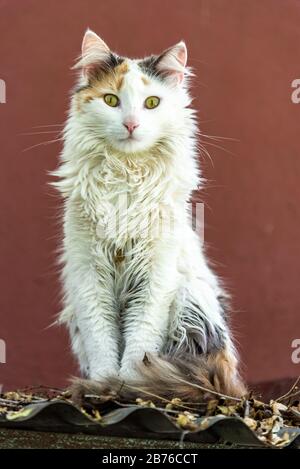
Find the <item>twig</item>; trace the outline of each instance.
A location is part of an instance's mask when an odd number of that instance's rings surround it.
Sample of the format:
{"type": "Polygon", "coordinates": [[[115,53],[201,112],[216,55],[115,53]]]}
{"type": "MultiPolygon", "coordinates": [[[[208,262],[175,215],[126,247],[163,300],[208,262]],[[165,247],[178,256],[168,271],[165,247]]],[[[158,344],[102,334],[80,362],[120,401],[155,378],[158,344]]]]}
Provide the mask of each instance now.
{"type": "Polygon", "coordinates": [[[25,392],[31,390],[46,390],[56,392],[63,392],[66,390],[59,388],[53,387],[45,385],[37,385],[33,386],[29,386],[22,388],[18,389],[18,392],[25,392]]]}
{"type": "Polygon", "coordinates": [[[1,402],[0,400],[0,406],[7,407],[18,408],[22,407],[22,406],[15,403],[5,402],[1,402]]]}
{"type": "MultiPolygon", "coordinates": [[[[129,404],[121,403],[120,401],[114,400],[115,403],[123,407],[127,407],[144,408],[148,408],[145,406],[139,406],[135,404],[129,404]]],[[[153,407],[157,410],[168,413],[178,414],[179,412],[180,411],[176,410],[164,408],[156,407],[157,406],[153,407]]],[[[199,415],[198,413],[194,413],[195,417],[199,417],[199,415]]],[[[149,408],[151,408],[150,406],[149,408]]]]}
{"type": "Polygon", "coordinates": [[[206,392],[216,395],[225,399],[234,400],[238,402],[242,402],[242,399],[224,394],[204,387],[187,381],[181,378],[177,377],[176,379],[181,382],[183,382],[183,383],[194,387],[206,392]]]}
{"type": "MultiPolygon", "coordinates": [[[[171,403],[175,407],[183,407],[194,411],[198,409],[196,408],[189,407],[185,405],[188,404],[192,406],[200,406],[207,405],[207,403],[203,402],[198,403],[181,401],[181,404],[177,403],[173,403],[172,401],[168,400],[156,395],[143,390],[139,388],[135,388],[146,394],[148,394],[161,400],[165,400],[167,403],[171,403]]],[[[85,397],[88,398],[102,400],[103,402],[103,396],[91,394],[85,394],[85,397]]],[[[113,398],[113,395],[111,400],[119,405],[126,406],[124,407],[131,406],[136,406],[136,404],[128,404],[122,403],[119,401],[113,398]]],[[[164,410],[168,412],[172,412],[177,413],[177,411],[170,410],[165,408],[166,409],[161,409],[157,407],[156,408],[160,410],[164,410]]],[[[127,385],[123,382],[122,386],[127,385]]],[[[197,415],[199,415],[198,412],[197,415]]]]}
{"type": "Polygon", "coordinates": [[[12,400],[8,399],[0,398],[0,403],[6,404],[21,405],[21,401],[12,400]]]}
{"type": "Polygon", "coordinates": [[[248,417],[249,415],[250,409],[250,405],[249,400],[245,400],[244,414],[244,418],[248,417]]]}
{"type": "Polygon", "coordinates": [[[289,403],[290,405],[290,400],[291,398],[299,395],[300,393],[300,389],[294,393],[290,394],[287,398],[289,399],[289,403]]]}
{"type": "MultiPolygon", "coordinates": [[[[294,390],[298,384],[300,380],[300,375],[296,380],[295,382],[288,392],[276,399],[276,401],[280,401],[286,398],[291,397],[291,394],[294,390]]],[[[296,395],[298,393],[297,391],[296,395]]]]}
{"type": "Polygon", "coordinates": [[[26,399],[24,398],[18,400],[14,400],[10,399],[0,398],[0,404],[23,407],[25,405],[45,403],[49,402],[49,399],[39,398],[34,400],[34,402],[32,401],[26,401],[26,399]]]}
{"type": "Polygon", "coordinates": [[[103,400],[103,397],[99,395],[89,394],[85,394],[84,397],[89,398],[103,400]]]}
{"type": "MultiPolygon", "coordinates": [[[[155,394],[152,393],[143,389],[144,388],[140,388],[123,383],[125,384],[123,385],[131,389],[141,392],[145,394],[156,398],[157,399],[161,400],[161,401],[173,404],[172,401],[155,394]]],[[[177,407],[180,407],[185,409],[194,411],[194,409],[190,408],[190,407],[179,404],[176,404],[177,407]]]]}

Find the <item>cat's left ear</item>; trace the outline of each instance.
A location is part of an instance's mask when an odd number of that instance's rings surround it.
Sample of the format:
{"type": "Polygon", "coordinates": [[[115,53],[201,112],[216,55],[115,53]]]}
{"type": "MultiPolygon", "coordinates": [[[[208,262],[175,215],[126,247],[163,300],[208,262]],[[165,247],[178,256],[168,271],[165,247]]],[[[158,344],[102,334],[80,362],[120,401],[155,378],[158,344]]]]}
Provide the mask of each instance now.
{"type": "Polygon", "coordinates": [[[187,49],[184,41],[180,41],[180,42],[166,50],[159,56],[157,66],[157,70],[170,81],[175,85],[181,84],[183,80],[187,61],[187,49]]]}
{"type": "Polygon", "coordinates": [[[105,42],[95,33],[88,28],[83,38],[82,45],[82,51],[80,59],[77,63],[74,68],[81,68],[84,76],[88,77],[92,75],[98,69],[106,68],[105,67],[111,55],[111,51],[105,42]]]}

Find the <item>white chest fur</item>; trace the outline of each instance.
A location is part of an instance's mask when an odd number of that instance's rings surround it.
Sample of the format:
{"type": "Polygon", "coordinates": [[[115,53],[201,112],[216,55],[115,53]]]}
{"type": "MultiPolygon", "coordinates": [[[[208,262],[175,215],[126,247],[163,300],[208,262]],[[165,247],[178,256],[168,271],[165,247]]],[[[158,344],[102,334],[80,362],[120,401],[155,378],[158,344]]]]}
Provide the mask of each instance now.
{"type": "Polygon", "coordinates": [[[160,235],[160,230],[168,228],[173,222],[177,212],[183,205],[184,200],[178,200],[177,184],[171,176],[167,161],[151,158],[120,161],[110,157],[104,159],[93,166],[89,165],[89,170],[82,168],[79,175],[81,182],[80,188],[76,191],[82,200],[83,206],[88,216],[96,226],[97,236],[105,240],[113,241],[116,246],[121,248],[127,243],[129,239],[152,238],[160,235]]]}

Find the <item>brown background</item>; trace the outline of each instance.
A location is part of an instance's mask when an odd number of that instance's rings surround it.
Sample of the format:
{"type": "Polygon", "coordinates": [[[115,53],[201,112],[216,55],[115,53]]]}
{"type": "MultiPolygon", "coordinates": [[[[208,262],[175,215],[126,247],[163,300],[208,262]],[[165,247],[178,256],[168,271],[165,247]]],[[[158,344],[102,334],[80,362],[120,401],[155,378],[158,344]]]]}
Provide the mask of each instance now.
{"type": "Polygon", "coordinates": [[[203,196],[206,203],[206,240],[218,271],[226,278],[234,296],[235,313],[233,319],[247,378],[252,382],[299,375],[300,366],[291,363],[291,341],[300,336],[299,295],[300,223],[298,204],[300,192],[300,153],[299,130],[300,106],[291,102],[291,81],[300,77],[300,62],[297,48],[300,38],[300,2],[296,0],[153,0],[50,0],[0,0],[0,77],[7,83],[7,104],[0,104],[1,156],[0,183],[1,216],[0,235],[0,337],[7,342],[7,364],[0,364],[0,382],[7,387],[39,383],[61,385],[75,369],[69,350],[66,332],[55,328],[47,328],[59,310],[59,285],[54,253],[60,240],[59,200],[47,185],[49,171],[55,168],[61,144],[57,142],[23,151],[37,143],[57,138],[57,134],[23,135],[32,132],[53,131],[54,127],[36,128],[41,125],[62,123],[65,118],[73,75],[70,68],[79,52],[82,34],[88,25],[98,33],[117,51],[133,57],[160,51],[184,37],[188,45],[190,62],[197,74],[193,90],[203,133],[233,138],[237,140],[207,141],[225,149],[208,145],[214,165],[206,157],[201,161],[208,181],[203,196]]]}

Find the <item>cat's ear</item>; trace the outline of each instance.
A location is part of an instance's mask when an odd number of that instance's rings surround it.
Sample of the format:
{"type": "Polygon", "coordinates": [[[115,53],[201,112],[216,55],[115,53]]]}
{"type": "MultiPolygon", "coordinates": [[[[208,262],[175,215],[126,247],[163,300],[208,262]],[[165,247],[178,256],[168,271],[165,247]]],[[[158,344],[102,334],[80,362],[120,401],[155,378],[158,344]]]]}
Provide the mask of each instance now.
{"type": "Polygon", "coordinates": [[[111,55],[110,49],[104,41],[95,33],[88,28],[83,38],[82,45],[82,49],[81,56],[74,68],[82,69],[82,72],[85,77],[88,77],[94,74],[97,70],[105,68],[105,67],[108,62],[111,55]]]}
{"type": "Polygon", "coordinates": [[[184,41],[180,41],[180,42],[164,51],[158,58],[157,69],[159,72],[175,85],[182,83],[184,77],[185,69],[187,61],[187,49],[184,41]]]}

